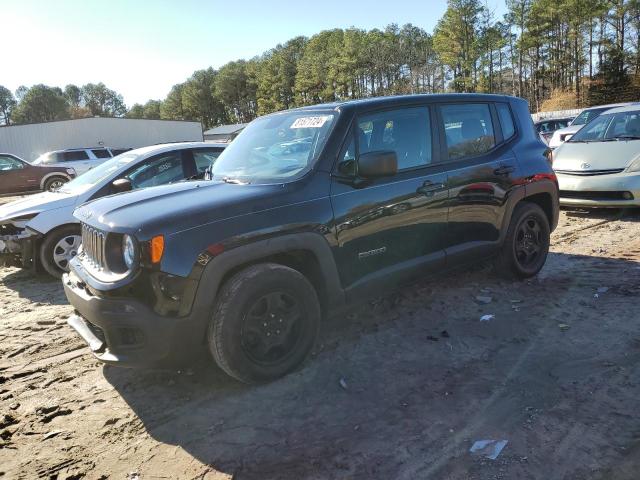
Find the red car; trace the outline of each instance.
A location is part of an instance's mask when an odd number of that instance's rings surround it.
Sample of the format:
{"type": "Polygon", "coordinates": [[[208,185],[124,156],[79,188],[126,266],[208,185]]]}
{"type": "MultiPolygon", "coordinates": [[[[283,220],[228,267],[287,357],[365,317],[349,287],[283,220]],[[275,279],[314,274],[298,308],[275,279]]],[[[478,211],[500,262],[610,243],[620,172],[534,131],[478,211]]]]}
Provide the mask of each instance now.
{"type": "Polygon", "coordinates": [[[76,171],[72,168],[33,165],[12,154],[0,153],[0,195],[18,194],[41,191],[51,191],[56,189],[76,176],[76,171]]]}

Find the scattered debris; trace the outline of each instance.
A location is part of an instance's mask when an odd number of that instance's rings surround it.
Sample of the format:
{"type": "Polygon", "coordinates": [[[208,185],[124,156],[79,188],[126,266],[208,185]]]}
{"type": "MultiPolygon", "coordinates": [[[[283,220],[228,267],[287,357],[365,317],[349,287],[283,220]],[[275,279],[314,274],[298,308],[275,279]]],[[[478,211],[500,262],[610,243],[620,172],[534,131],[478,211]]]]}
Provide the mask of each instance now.
{"type": "Polygon", "coordinates": [[[561,329],[559,330],[565,331],[569,329],[570,327],[570,325],[562,323],[558,324],[558,327],[561,329]]]}
{"type": "Polygon", "coordinates": [[[341,387],[345,390],[348,390],[348,386],[346,380],[344,378],[340,378],[339,383],[341,387]]]}
{"type": "Polygon", "coordinates": [[[441,337],[446,338],[450,338],[450,335],[447,330],[444,330],[440,333],[441,337]]]}
{"type": "Polygon", "coordinates": [[[481,322],[484,322],[489,321],[495,318],[495,315],[493,314],[485,314],[487,315],[483,315],[480,319],[481,322]]]}
{"type": "Polygon", "coordinates": [[[508,442],[507,440],[492,440],[489,439],[485,440],[479,440],[475,442],[472,446],[470,450],[471,453],[476,453],[485,457],[489,459],[494,460],[498,457],[508,442]]]}
{"type": "Polygon", "coordinates": [[[475,297],[476,302],[480,303],[481,304],[488,304],[492,302],[493,300],[494,299],[490,296],[486,296],[480,295],[475,297]]]}
{"type": "Polygon", "coordinates": [[[431,335],[428,335],[427,338],[428,340],[437,342],[438,340],[439,342],[439,338],[431,335]]]}
{"type": "Polygon", "coordinates": [[[62,433],[64,433],[64,430],[55,430],[53,431],[49,432],[43,437],[43,441],[44,440],[50,439],[57,436],[62,433]]]}

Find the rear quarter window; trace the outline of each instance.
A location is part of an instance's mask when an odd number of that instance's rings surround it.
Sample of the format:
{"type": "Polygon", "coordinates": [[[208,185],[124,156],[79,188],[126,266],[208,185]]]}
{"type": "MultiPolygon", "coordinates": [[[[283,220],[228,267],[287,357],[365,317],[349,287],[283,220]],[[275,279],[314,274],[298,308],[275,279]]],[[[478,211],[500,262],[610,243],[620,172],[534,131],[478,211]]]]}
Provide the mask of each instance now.
{"type": "MultiPolygon", "coordinates": [[[[503,137],[504,141],[510,139],[515,133],[515,126],[513,121],[513,117],[509,105],[505,103],[497,103],[496,106],[497,111],[502,130],[503,137]]],[[[553,123],[547,128],[543,129],[543,131],[550,131],[553,127],[553,123]]]]}

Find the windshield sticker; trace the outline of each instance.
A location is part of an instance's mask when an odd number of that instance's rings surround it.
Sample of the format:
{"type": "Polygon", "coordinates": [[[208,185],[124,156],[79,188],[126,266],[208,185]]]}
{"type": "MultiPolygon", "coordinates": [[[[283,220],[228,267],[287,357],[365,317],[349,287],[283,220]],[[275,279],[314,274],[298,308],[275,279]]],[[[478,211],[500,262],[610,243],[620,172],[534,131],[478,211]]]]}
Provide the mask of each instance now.
{"type": "Polygon", "coordinates": [[[321,128],[331,116],[314,116],[312,117],[301,117],[296,119],[293,123],[290,128],[292,129],[307,128],[321,128]]]}

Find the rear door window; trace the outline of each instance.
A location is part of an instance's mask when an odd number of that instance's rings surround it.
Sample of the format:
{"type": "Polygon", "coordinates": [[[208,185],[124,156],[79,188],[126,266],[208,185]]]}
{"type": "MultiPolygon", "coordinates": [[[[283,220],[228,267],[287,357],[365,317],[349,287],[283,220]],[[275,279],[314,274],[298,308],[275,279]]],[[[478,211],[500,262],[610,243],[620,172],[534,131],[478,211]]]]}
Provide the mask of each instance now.
{"type": "Polygon", "coordinates": [[[489,104],[478,103],[474,104],[456,104],[444,105],[440,106],[449,160],[455,160],[480,155],[493,149],[496,144],[494,129],[489,104]]]}
{"type": "Polygon", "coordinates": [[[62,152],[58,155],[62,155],[62,161],[66,162],[73,161],[80,161],[89,160],[89,156],[85,150],[80,150],[76,151],[70,151],[62,152]]]}
{"type": "Polygon", "coordinates": [[[101,159],[106,158],[111,158],[111,156],[108,150],[106,149],[92,149],[91,151],[96,157],[97,158],[101,159]]]}
{"type": "Polygon", "coordinates": [[[13,157],[0,155],[0,171],[5,171],[16,170],[24,168],[23,163],[13,157]]]}
{"type": "Polygon", "coordinates": [[[182,152],[178,151],[152,158],[144,162],[133,170],[127,176],[130,180],[133,188],[144,188],[153,186],[162,185],[185,179],[182,156],[182,152]]]}

